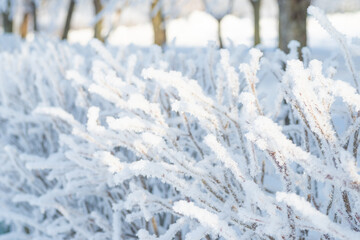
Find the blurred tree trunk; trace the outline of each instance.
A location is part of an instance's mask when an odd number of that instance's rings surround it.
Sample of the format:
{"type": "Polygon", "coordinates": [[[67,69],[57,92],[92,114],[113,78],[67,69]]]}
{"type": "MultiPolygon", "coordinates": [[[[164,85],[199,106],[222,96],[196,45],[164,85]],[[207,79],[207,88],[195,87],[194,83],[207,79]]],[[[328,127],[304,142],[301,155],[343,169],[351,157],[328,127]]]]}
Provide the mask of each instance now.
{"type": "Polygon", "coordinates": [[[251,3],[253,7],[254,26],[254,46],[257,45],[261,43],[260,32],[260,12],[261,0],[250,0],[251,3]]]}
{"type": "Polygon", "coordinates": [[[108,41],[107,40],[112,32],[113,32],[115,28],[116,29],[117,26],[118,28],[118,23],[120,22],[120,18],[122,13],[122,9],[118,9],[116,12],[114,17],[111,22],[109,30],[107,32],[103,38],[104,38],[104,41],[108,41]]]}
{"type": "Polygon", "coordinates": [[[23,2],[24,6],[24,12],[23,19],[21,23],[19,31],[22,38],[26,38],[29,28],[29,23],[32,16],[33,24],[33,31],[36,32],[37,30],[37,24],[36,7],[35,0],[27,0],[23,2]]]}
{"type": "MultiPolygon", "coordinates": [[[[103,18],[102,18],[95,24],[94,33],[94,37],[98,39],[103,42],[104,42],[104,39],[102,35],[103,23],[103,18]]],[[[95,9],[95,14],[97,15],[103,8],[103,4],[102,6],[101,0],[93,0],[94,5],[95,9]]]]}
{"type": "Polygon", "coordinates": [[[13,16],[11,16],[11,8],[12,2],[11,0],[7,0],[7,9],[6,11],[2,13],[3,20],[3,24],[4,32],[7,33],[12,33],[13,31],[13,16]]]}
{"type": "Polygon", "coordinates": [[[217,19],[218,23],[218,34],[219,48],[223,48],[223,43],[221,33],[222,35],[221,23],[222,17],[221,19],[217,19]]]}
{"type": "Polygon", "coordinates": [[[67,39],[70,28],[71,21],[73,13],[75,6],[75,0],[70,0],[70,2],[68,10],[65,24],[62,37],[63,41],[65,39],[67,39]]]}
{"type": "Polygon", "coordinates": [[[151,14],[155,16],[151,16],[152,18],[152,23],[154,34],[154,43],[160,46],[162,46],[166,44],[166,31],[165,26],[164,19],[162,15],[161,7],[158,6],[159,2],[159,0],[153,0],[151,7],[151,14]]]}
{"type": "Polygon", "coordinates": [[[20,26],[20,34],[22,38],[26,38],[28,30],[28,26],[30,15],[27,11],[24,15],[22,22],[20,26]]]}
{"type": "Polygon", "coordinates": [[[301,47],[307,46],[307,32],[306,27],[307,13],[307,9],[310,4],[310,0],[278,0],[279,12],[279,48],[284,51],[288,52],[287,44],[292,40],[296,40],[300,43],[301,47]]]}
{"type": "Polygon", "coordinates": [[[37,16],[37,12],[36,12],[37,10],[35,1],[33,1],[35,0],[31,1],[31,12],[33,19],[33,28],[34,32],[37,32],[38,31],[37,16]]]}
{"type": "Polygon", "coordinates": [[[218,1],[220,0],[213,1],[215,0],[202,0],[203,4],[207,13],[211,14],[217,21],[218,25],[217,33],[219,46],[220,49],[225,47],[224,46],[222,36],[222,29],[221,24],[222,20],[224,17],[232,12],[234,4],[234,0],[226,0],[218,1]],[[225,5],[223,6],[219,6],[219,4],[225,5]]]}

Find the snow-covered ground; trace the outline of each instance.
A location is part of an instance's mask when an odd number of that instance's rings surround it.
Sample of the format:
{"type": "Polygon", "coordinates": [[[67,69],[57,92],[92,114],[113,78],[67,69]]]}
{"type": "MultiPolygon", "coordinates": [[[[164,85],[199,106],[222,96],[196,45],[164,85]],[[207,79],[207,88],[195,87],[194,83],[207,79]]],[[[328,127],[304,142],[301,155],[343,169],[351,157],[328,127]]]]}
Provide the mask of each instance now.
{"type": "MultiPolygon", "coordinates": [[[[200,11],[195,11],[187,17],[176,19],[169,21],[167,28],[168,30],[167,35],[169,43],[173,43],[177,46],[198,46],[203,47],[207,45],[208,41],[217,41],[217,23],[215,19],[207,13],[200,11]]],[[[251,46],[253,41],[253,21],[249,18],[241,18],[231,15],[227,15],[222,22],[222,27],[223,31],[222,36],[226,44],[230,41],[236,45],[243,44],[251,46]]],[[[132,44],[142,46],[148,46],[152,44],[153,34],[150,23],[131,26],[120,26],[113,31],[108,38],[111,45],[125,45],[132,44]]],[[[360,12],[352,13],[341,13],[329,15],[329,19],[338,30],[349,37],[360,37],[360,29],[356,23],[360,22],[360,12]]],[[[331,48],[337,45],[335,42],[320,26],[313,18],[309,17],[308,22],[308,39],[310,48],[331,48]]],[[[276,18],[267,17],[261,19],[261,36],[263,46],[267,48],[275,48],[277,45],[277,31],[278,27],[276,18]]],[[[72,42],[78,42],[85,44],[90,40],[93,35],[92,29],[86,29],[74,30],[70,32],[69,40],[72,42]]]]}

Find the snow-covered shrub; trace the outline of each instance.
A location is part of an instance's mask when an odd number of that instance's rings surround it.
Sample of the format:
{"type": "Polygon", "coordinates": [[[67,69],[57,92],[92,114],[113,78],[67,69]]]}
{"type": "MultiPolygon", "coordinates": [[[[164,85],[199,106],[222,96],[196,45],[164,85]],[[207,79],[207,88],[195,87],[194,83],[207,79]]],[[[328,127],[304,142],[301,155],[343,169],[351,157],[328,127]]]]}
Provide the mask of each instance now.
{"type": "Polygon", "coordinates": [[[259,239],[358,239],[360,229],[359,202],[360,180],[357,167],[358,159],[360,96],[357,89],[357,72],[348,49],[359,49],[353,44],[349,46],[342,35],[332,28],[320,11],[312,7],[310,11],[341,45],[353,83],[333,79],[335,69],[332,61],[323,64],[317,60],[311,60],[309,49],[303,49],[303,62],[298,60],[297,42],[291,42],[289,55],[279,51],[264,58],[259,50],[235,47],[230,50],[217,50],[213,43],[206,49],[182,51],[170,48],[162,53],[159,47],[142,50],[131,47],[123,49],[107,48],[95,41],[84,47],[40,39],[32,43],[22,43],[10,51],[0,51],[0,61],[8,63],[0,68],[1,94],[0,203],[0,220],[4,220],[10,228],[10,234],[0,235],[0,239],[259,239]]]}
{"type": "MultiPolygon", "coordinates": [[[[0,93],[0,140],[1,144],[0,155],[1,169],[0,184],[1,194],[0,203],[2,210],[0,214],[2,219],[11,224],[11,229],[24,234],[39,228],[44,230],[46,226],[40,226],[38,222],[45,218],[55,218],[57,214],[55,209],[50,212],[42,212],[27,203],[19,204],[15,198],[26,195],[33,196],[41,196],[54,187],[55,182],[49,178],[49,171],[32,171],[25,166],[28,160],[39,161],[57,154],[59,146],[58,141],[58,135],[62,132],[71,132],[71,126],[59,120],[49,121],[43,117],[32,114],[38,106],[51,106],[61,108],[63,113],[71,112],[74,117],[80,120],[86,117],[75,105],[76,91],[65,78],[66,70],[70,66],[75,67],[80,57],[75,48],[54,41],[40,39],[36,42],[27,44],[21,44],[19,39],[11,36],[3,36],[1,40],[3,46],[11,46],[11,48],[0,52],[0,59],[1,63],[0,70],[0,80],[1,84],[0,93]]],[[[29,237],[20,235],[10,236],[10,239],[25,239],[29,237]]]]}

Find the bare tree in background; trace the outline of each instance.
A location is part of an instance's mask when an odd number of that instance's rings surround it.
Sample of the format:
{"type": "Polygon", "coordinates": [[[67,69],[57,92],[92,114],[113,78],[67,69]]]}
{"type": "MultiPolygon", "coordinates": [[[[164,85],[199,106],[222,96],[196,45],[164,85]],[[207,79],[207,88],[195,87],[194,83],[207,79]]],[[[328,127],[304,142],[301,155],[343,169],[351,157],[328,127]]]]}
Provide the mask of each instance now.
{"type": "Polygon", "coordinates": [[[32,0],[31,3],[31,11],[33,19],[33,28],[34,32],[37,32],[38,30],[37,15],[37,7],[35,1],[36,0],[32,0]]]}
{"type": "Polygon", "coordinates": [[[22,38],[26,38],[28,31],[28,27],[30,20],[31,16],[32,17],[33,25],[33,29],[35,33],[37,30],[37,23],[36,6],[36,2],[35,4],[34,0],[27,0],[25,1],[24,2],[24,10],[23,19],[20,26],[20,34],[22,38]]]}
{"type": "Polygon", "coordinates": [[[75,0],[70,0],[70,2],[68,10],[65,24],[62,37],[63,41],[65,39],[67,39],[70,28],[71,21],[73,13],[75,6],[75,0]]]}
{"type": "Polygon", "coordinates": [[[162,11],[161,5],[160,5],[162,0],[153,0],[151,4],[151,17],[154,34],[154,43],[160,46],[162,46],[167,43],[166,42],[166,32],[165,23],[162,11]]]}
{"type": "Polygon", "coordinates": [[[203,0],[203,3],[205,7],[206,12],[210,14],[217,20],[218,24],[218,37],[219,47],[223,49],[223,43],[221,35],[222,35],[221,22],[224,17],[228,14],[232,12],[234,0],[203,0]]]}
{"type": "Polygon", "coordinates": [[[254,26],[254,46],[261,43],[260,32],[260,12],[261,0],[250,0],[251,4],[253,8],[254,26]]]}
{"type": "MultiPolygon", "coordinates": [[[[96,22],[94,30],[94,37],[98,39],[103,42],[104,42],[104,37],[102,36],[103,22],[103,18],[100,19],[100,20],[96,22]]],[[[101,2],[101,0],[93,0],[95,11],[95,13],[96,15],[100,13],[100,12],[103,8],[103,6],[101,2]]]]}
{"type": "Polygon", "coordinates": [[[279,12],[279,48],[284,51],[288,51],[287,47],[288,43],[292,40],[296,40],[300,43],[301,47],[307,46],[307,32],[306,28],[307,14],[307,9],[310,4],[310,0],[278,0],[279,12]]]}
{"type": "Polygon", "coordinates": [[[3,24],[4,32],[7,33],[12,33],[13,31],[13,17],[11,13],[11,9],[12,7],[13,1],[9,0],[7,0],[7,7],[3,13],[2,11],[3,24]]]}
{"type": "Polygon", "coordinates": [[[28,30],[28,26],[30,15],[30,13],[26,11],[23,16],[23,18],[22,22],[20,26],[20,35],[22,38],[26,38],[28,30]]]}

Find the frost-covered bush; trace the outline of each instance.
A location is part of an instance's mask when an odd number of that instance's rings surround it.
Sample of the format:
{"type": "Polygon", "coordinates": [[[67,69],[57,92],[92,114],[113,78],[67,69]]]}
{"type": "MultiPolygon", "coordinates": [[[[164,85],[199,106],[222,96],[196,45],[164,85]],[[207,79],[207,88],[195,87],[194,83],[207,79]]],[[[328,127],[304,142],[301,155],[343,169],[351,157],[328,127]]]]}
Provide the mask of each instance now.
{"type": "Polygon", "coordinates": [[[358,49],[357,45],[348,45],[345,37],[333,29],[319,10],[311,7],[310,11],[341,45],[353,83],[333,79],[336,71],[334,61],[311,60],[309,49],[303,49],[303,62],[298,60],[297,42],[291,42],[289,55],[279,51],[264,56],[259,50],[234,47],[228,50],[217,50],[213,43],[206,49],[169,49],[163,52],[157,46],[146,50],[133,47],[118,49],[93,41],[87,47],[73,46],[40,38],[32,43],[17,43],[12,50],[0,52],[0,60],[7,63],[0,67],[1,94],[0,139],[0,193],[0,219],[6,222],[10,230],[8,234],[0,235],[0,239],[237,239],[358,239],[360,227],[359,204],[360,180],[357,167],[358,159],[360,96],[357,89],[358,75],[350,55],[351,49],[358,49]]]}

